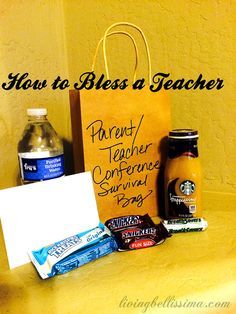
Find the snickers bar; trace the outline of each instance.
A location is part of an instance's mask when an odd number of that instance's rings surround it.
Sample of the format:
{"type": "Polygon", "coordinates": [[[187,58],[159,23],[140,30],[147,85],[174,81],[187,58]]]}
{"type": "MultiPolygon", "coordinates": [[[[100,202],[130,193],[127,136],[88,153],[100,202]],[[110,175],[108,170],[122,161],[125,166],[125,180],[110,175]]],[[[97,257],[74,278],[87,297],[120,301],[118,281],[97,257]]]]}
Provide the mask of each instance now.
{"type": "Polygon", "coordinates": [[[135,215],[125,216],[115,218],[108,220],[105,224],[110,230],[113,234],[117,243],[118,247],[118,251],[124,251],[145,248],[153,246],[160,244],[165,241],[166,237],[170,236],[169,232],[165,228],[162,223],[158,225],[154,223],[148,214],[143,216],[139,215],[135,215]]]}

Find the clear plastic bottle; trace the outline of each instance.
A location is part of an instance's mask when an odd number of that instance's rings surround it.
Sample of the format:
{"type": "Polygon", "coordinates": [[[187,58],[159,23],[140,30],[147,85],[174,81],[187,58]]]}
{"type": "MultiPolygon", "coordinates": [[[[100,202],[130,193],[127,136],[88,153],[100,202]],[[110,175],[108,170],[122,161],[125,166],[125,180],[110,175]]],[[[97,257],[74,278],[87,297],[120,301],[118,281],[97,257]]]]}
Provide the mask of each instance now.
{"type": "Polygon", "coordinates": [[[47,109],[43,108],[37,109],[27,109],[28,123],[25,128],[21,139],[18,145],[18,154],[22,183],[24,184],[52,179],[63,176],[64,174],[64,160],[63,143],[47,119],[47,109]]]}

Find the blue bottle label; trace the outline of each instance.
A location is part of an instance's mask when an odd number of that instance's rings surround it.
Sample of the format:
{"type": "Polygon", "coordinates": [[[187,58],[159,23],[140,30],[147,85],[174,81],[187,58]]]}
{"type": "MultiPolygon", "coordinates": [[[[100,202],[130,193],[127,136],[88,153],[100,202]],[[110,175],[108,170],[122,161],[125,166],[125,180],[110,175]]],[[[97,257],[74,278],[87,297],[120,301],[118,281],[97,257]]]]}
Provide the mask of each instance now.
{"type": "Polygon", "coordinates": [[[22,179],[25,180],[34,181],[38,181],[47,180],[60,177],[64,175],[64,154],[56,156],[41,158],[26,158],[19,156],[21,169],[22,179]]]}

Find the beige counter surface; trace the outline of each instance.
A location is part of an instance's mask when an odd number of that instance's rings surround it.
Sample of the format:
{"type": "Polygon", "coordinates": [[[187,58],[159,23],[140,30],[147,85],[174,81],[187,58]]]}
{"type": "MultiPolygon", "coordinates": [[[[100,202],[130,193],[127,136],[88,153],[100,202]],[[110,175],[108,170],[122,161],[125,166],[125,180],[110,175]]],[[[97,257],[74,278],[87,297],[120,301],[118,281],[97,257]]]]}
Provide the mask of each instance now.
{"type": "Polygon", "coordinates": [[[59,313],[93,313],[98,314],[105,313],[236,313],[236,217],[234,209],[235,197],[229,194],[221,202],[213,197],[205,211],[205,217],[208,221],[209,227],[206,231],[197,233],[175,234],[160,246],[129,252],[117,252],[90,263],[69,273],[46,280],[41,280],[32,265],[28,264],[10,271],[7,266],[7,261],[2,234],[0,238],[0,313],[34,313],[59,313]]]}

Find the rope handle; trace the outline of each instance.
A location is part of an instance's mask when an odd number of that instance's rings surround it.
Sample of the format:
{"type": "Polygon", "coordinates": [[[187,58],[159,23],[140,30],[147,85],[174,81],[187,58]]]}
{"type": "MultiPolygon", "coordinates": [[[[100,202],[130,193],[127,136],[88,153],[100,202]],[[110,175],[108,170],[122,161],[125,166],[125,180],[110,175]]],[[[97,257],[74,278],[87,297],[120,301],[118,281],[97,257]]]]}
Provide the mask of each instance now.
{"type": "MultiPolygon", "coordinates": [[[[137,73],[137,69],[139,57],[137,45],[135,40],[134,37],[127,32],[123,31],[115,31],[108,34],[107,33],[105,38],[105,36],[100,39],[97,45],[93,59],[92,67],[92,71],[94,71],[96,60],[99,49],[102,42],[106,41],[107,37],[112,36],[110,35],[122,34],[128,36],[132,41],[134,46],[135,52],[135,64],[134,69],[133,84],[136,80],[137,73]]],[[[108,70],[107,63],[107,59],[106,54],[104,57],[105,67],[107,79],[109,79],[109,74],[107,68],[108,70]]]]}
{"type": "Polygon", "coordinates": [[[113,27],[120,26],[130,26],[134,28],[140,33],[142,37],[144,42],[147,55],[148,63],[148,74],[149,84],[150,86],[152,81],[151,74],[151,62],[149,46],[148,45],[145,34],[143,32],[139,27],[132,23],[126,22],[120,22],[112,24],[110,27],[109,26],[105,32],[103,39],[103,54],[105,66],[105,69],[108,80],[109,78],[109,73],[107,61],[106,46],[106,39],[109,34],[109,32],[113,27]]]}

